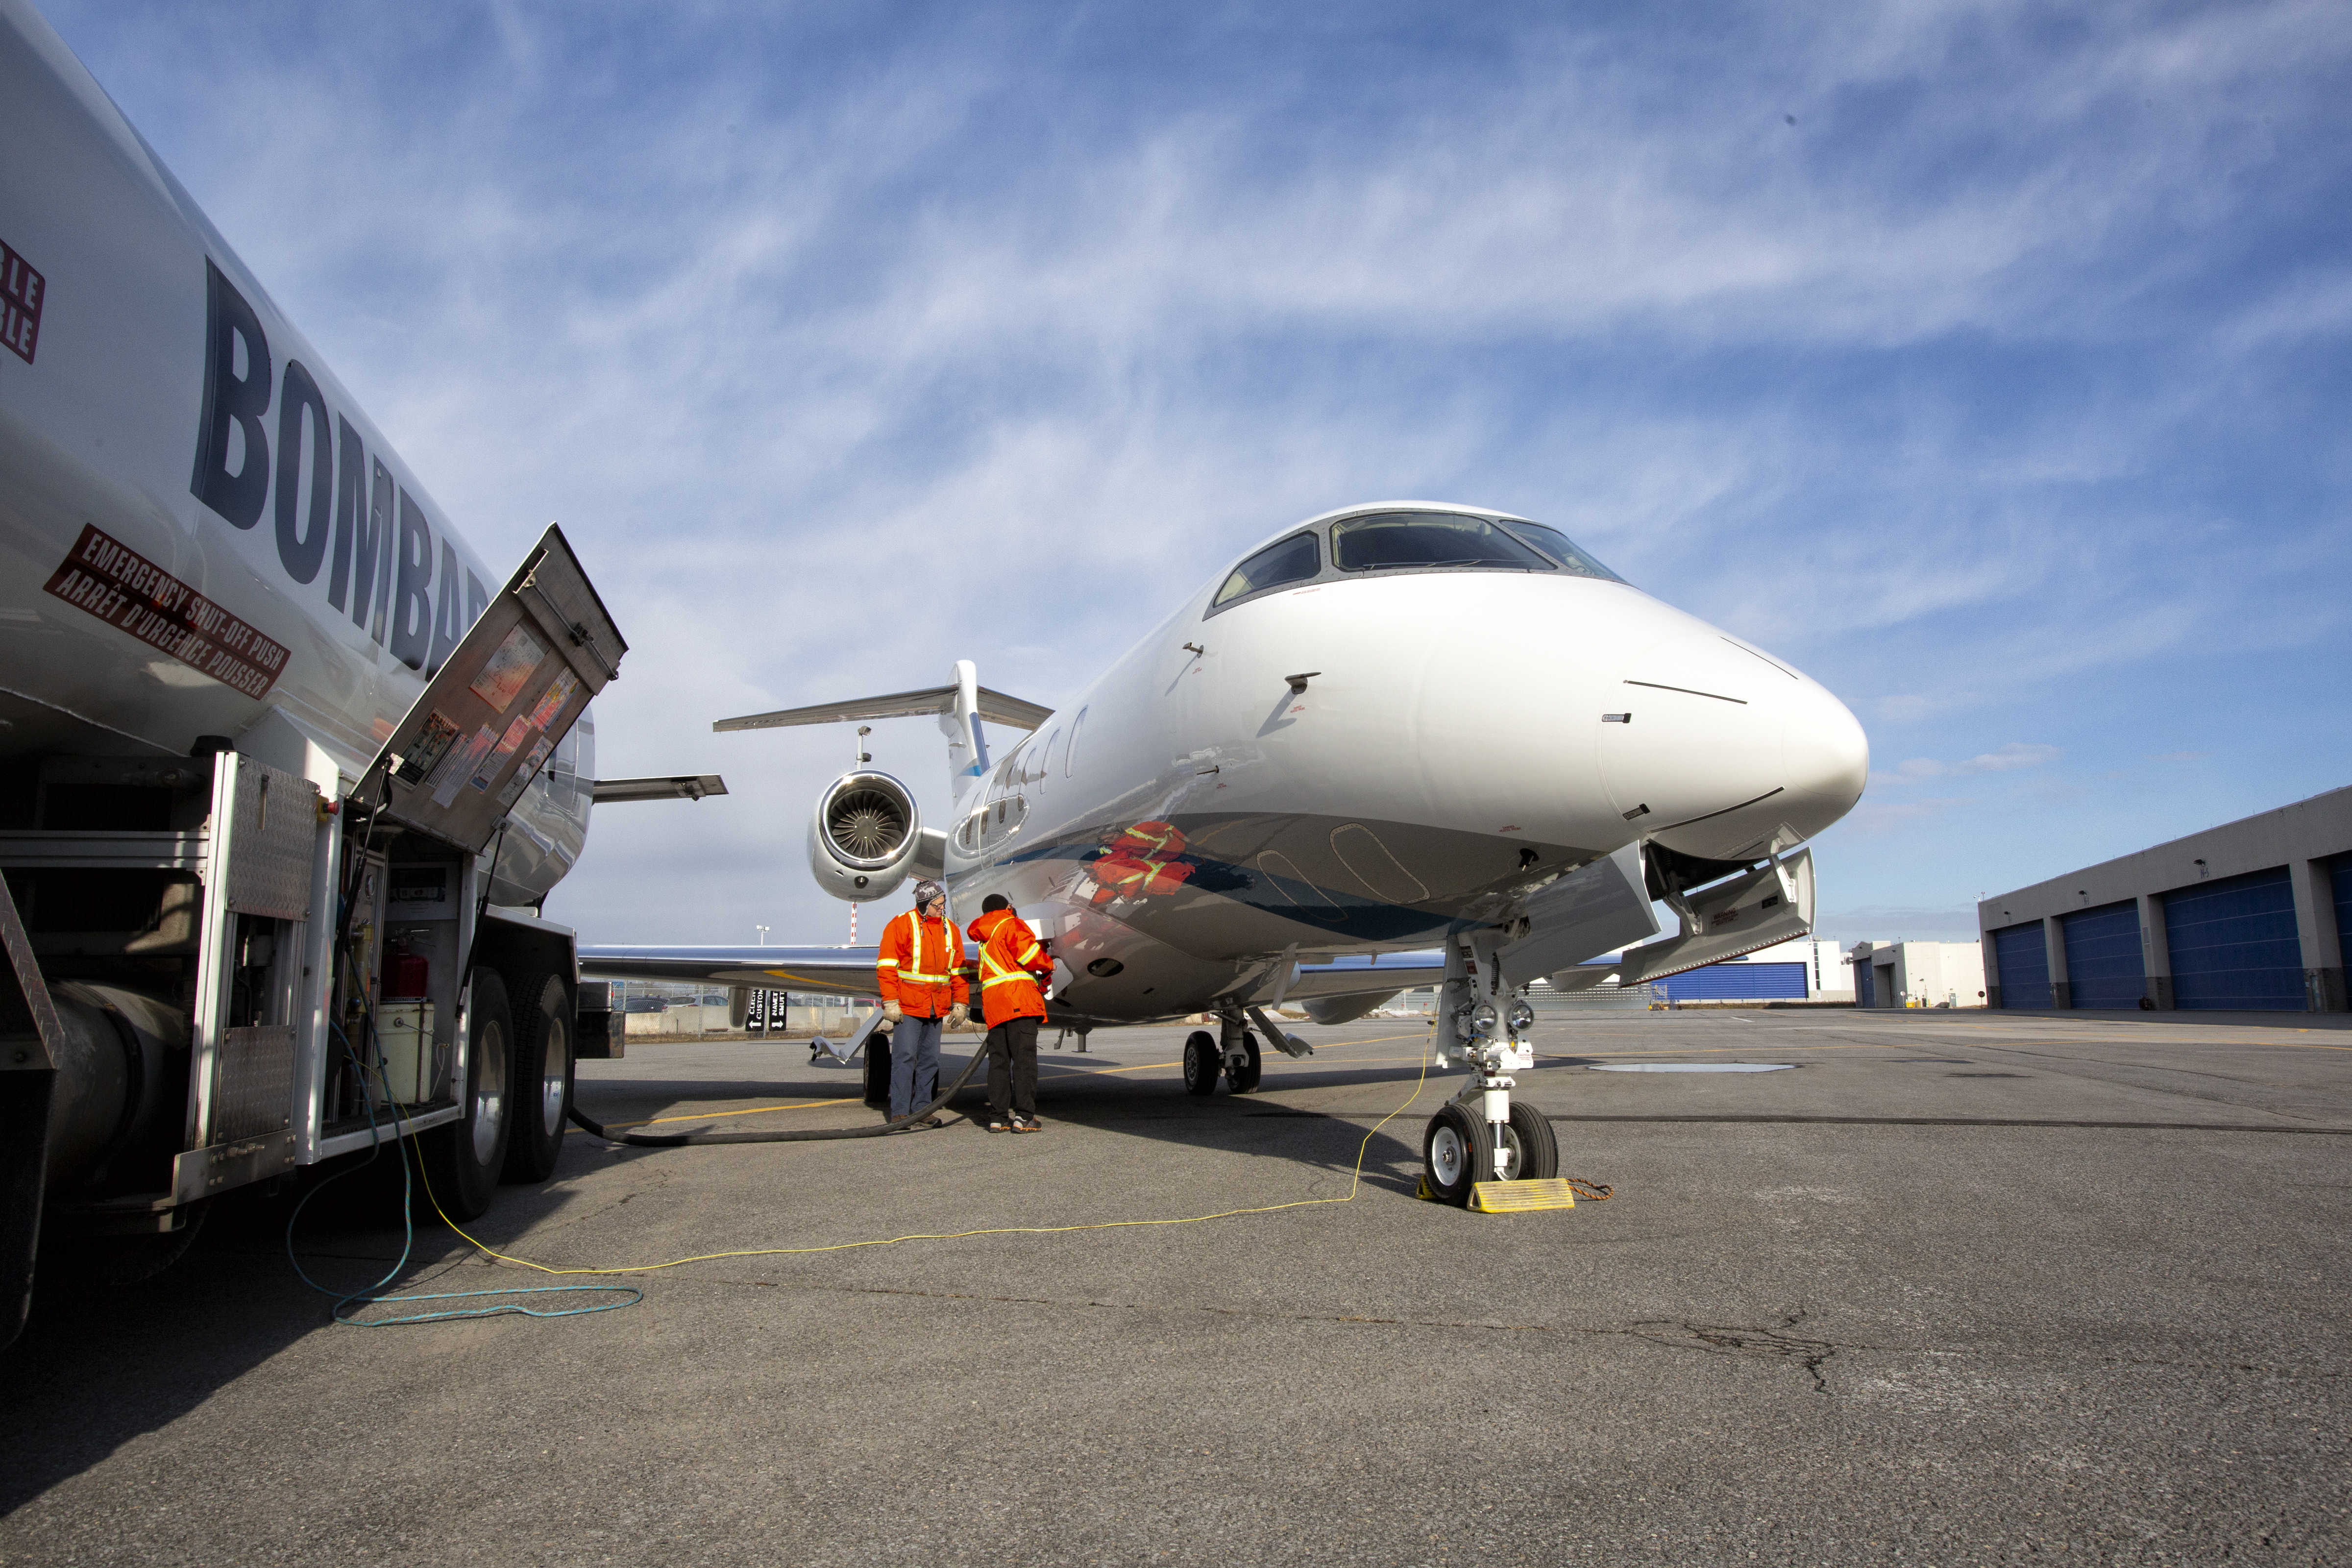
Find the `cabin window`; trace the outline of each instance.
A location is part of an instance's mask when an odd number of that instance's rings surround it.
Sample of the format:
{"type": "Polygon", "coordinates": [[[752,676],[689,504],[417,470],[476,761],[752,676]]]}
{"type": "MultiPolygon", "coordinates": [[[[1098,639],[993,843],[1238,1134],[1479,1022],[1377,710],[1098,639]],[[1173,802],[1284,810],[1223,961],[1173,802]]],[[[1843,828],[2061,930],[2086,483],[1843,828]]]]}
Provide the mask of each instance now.
{"type": "Polygon", "coordinates": [[[1244,560],[1228,576],[1213,601],[1212,608],[1222,606],[1238,599],[1286,584],[1312,579],[1320,570],[1319,553],[1315,536],[1303,532],[1276,543],[1244,560]]]}
{"type": "Polygon", "coordinates": [[[1550,571],[1558,569],[1549,558],[1486,519],[1460,514],[1432,512],[1383,512],[1344,519],[1330,525],[1335,563],[1342,572],[1474,568],[1550,571]]]}

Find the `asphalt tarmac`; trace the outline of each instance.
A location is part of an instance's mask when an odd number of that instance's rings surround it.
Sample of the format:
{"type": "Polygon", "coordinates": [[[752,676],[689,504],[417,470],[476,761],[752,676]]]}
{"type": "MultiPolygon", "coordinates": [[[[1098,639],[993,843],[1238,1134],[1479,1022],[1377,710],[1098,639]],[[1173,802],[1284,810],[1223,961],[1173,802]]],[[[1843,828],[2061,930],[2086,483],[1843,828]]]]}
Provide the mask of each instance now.
{"type": "MultiPolygon", "coordinates": [[[[1097,1033],[1095,1053],[1048,1055],[1039,1136],[989,1135],[977,1124],[848,1142],[621,1151],[574,1131],[547,1190],[508,1189],[473,1234],[499,1251],[560,1268],[644,1267],[690,1255],[739,1254],[625,1277],[536,1275],[425,1227],[401,1289],[627,1282],[644,1300],[595,1316],[341,1328],[286,1261],[286,1197],[222,1208],[177,1269],[131,1289],[47,1295],[1,1367],[0,1563],[2325,1563],[2352,1560],[2352,1034],[1999,1014],[1720,1013],[1591,1016],[1544,1026],[1522,1092],[1557,1119],[1564,1170],[1615,1190],[1570,1212],[1486,1217],[1414,1199],[1423,1126],[1460,1079],[1417,1077],[1423,1029],[1382,1021],[1318,1030],[1312,1060],[1269,1059],[1261,1093],[1193,1100],[1180,1087],[1177,1029],[1097,1033]],[[1597,1066],[1790,1063],[1776,1073],[1613,1072],[1597,1066]]],[[[787,1044],[649,1046],[583,1068],[580,1103],[600,1121],[750,1129],[860,1122],[856,1078],[787,1044]]],[[[297,1239],[314,1275],[356,1289],[399,1254],[395,1192],[365,1175],[322,1200],[297,1239]]],[[[589,1294],[521,1298],[539,1307],[616,1300],[589,1294]]]]}

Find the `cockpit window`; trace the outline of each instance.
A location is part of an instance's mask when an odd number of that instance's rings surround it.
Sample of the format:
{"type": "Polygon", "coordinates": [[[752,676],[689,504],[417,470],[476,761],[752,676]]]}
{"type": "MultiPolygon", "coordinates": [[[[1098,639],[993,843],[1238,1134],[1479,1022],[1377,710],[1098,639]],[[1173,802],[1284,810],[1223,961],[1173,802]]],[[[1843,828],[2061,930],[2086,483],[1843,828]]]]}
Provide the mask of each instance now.
{"type": "Polygon", "coordinates": [[[1542,549],[1571,573],[1610,581],[1623,582],[1622,578],[1575,545],[1565,534],[1551,527],[1512,518],[1504,526],[1542,549]]]}
{"type": "Polygon", "coordinates": [[[1313,578],[1319,573],[1319,556],[1314,534],[1303,533],[1290,537],[1247,558],[1232,572],[1213,600],[1212,608],[1274,586],[1313,578]]]}
{"type": "Polygon", "coordinates": [[[1346,518],[1330,525],[1335,563],[1341,571],[1421,570],[1448,567],[1481,567],[1538,571],[1557,570],[1550,559],[1487,520],[1461,514],[1431,512],[1385,512],[1346,518]]]}

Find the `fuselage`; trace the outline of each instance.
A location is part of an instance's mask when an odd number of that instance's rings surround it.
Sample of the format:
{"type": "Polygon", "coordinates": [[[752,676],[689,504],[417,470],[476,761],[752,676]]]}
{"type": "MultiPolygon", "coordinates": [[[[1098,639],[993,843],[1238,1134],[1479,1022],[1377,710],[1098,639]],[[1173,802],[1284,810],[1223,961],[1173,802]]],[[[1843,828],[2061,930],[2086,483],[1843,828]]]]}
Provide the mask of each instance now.
{"type": "MultiPolygon", "coordinates": [[[[0,757],[79,750],[184,758],[204,736],[244,737],[275,715],[319,753],[311,771],[355,782],[499,583],[350,394],[54,32],[23,0],[0,0],[0,141],[20,152],[0,163],[0,279],[15,352],[0,356],[0,703],[9,709],[0,757]]],[[[584,844],[593,765],[584,721],[519,803],[499,869],[499,902],[530,902],[566,872],[584,844]]]]}
{"type": "Polygon", "coordinates": [[[966,791],[948,828],[947,876],[961,912],[1001,892],[1055,943],[1067,974],[1057,994],[1074,1014],[1111,1020],[1194,1010],[1265,973],[1267,960],[1429,948],[1451,930],[1502,921],[1550,880],[1639,839],[1704,863],[1753,860],[1811,837],[1852,809],[1867,774],[1867,742],[1848,709],[1794,668],[1622,582],[1563,568],[1339,568],[1329,531],[1344,520],[1406,511],[1509,521],[1507,514],[1441,503],[1390,502],[1327,513],[1276,537],[1315,536],[1325,549],[1313,577],[1216,605],[1224,578],[1206,585],[966,791]]]}

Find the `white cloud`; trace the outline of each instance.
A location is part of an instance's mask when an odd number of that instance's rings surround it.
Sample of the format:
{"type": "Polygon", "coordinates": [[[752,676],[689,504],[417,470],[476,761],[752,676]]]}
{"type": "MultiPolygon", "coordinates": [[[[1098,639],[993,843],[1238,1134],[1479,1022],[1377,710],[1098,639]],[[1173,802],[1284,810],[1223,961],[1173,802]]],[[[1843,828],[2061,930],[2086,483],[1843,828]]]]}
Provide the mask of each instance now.
{"type": "Polygon", "coordinates": [[[2012,742],[1990,752],[1960,761],[1948,763],[1927,757],[1906,760],[1890,773],[1874,773],[1873,783],[1906,784],[1936,779],[2015,772],[2042,766],[2063,754],[2060,748],[2046,744],[2012,742]]]}

